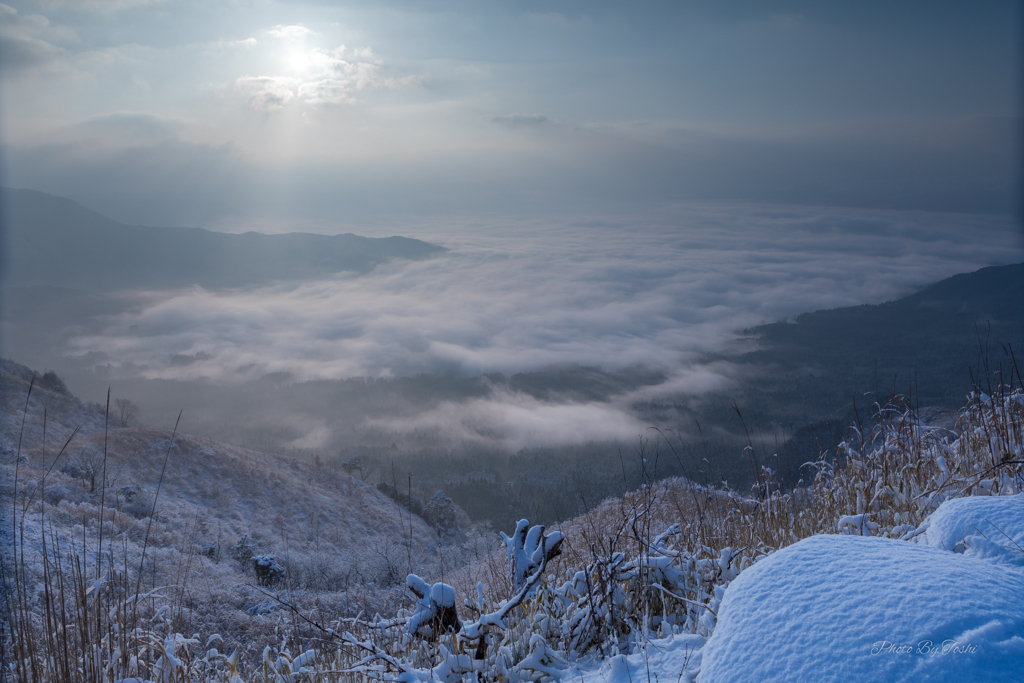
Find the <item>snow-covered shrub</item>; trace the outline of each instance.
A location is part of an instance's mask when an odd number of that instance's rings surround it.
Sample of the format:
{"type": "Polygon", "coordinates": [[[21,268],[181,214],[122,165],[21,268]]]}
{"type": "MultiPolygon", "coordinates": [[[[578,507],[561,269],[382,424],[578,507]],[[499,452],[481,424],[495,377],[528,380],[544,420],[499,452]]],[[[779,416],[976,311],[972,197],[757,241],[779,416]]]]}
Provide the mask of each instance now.
{"type": "MultiPolygon", "coordinates": [[[[1022,670],[1021,629],[1024,619],[1024,573],[1019,566],[1008,566],[989,556],[962,557],[943,549],[876,537],[817,535],[783,549],[746,570],[726,591],[715,632],[701,651],[700,680],[751,683],[800,681],[976,683],[1020,682],[1022,670]]],[[[947,509],[952,503],[986,503],[992,499],[975,498],[945,502],[938,511],[966,526],[986,516],[989,510],[947,509]]],[[[1024,520],[1024,498],[1010,503],[1015,497],[1001,497],[1020,525],[1024,520]]]]}
{"type": "Polygon", "coordinates": [[[398,585],[403,581],[405,574],[402,568],[406,566],[407,549],[402,544],[391,541],[381,541],[370,546],[367,550],[369,550],[366,569],[368,577],[376,586],[385,588],[398,585]]]}
{"type": "Polygon", "coordinates": [[[65,500],[78,503],[82,502],[88,496],[78,485],[70,485],[63,483],[56,483],[47,486],[44,494],[46,502],[51,505],[56,505],[65,500]]]}
{"type": "Polygon", "coordinates": [[[230,548],[231,558],[244,570],[249,570],[252,566],[252,560],[255,554],[257,548],[255,544],[251,542],[248,536],[244,536],[230,548]]]}
{"type": "Polygon", "coordinates": [[[414,613],[409,618],[406,627],[408,633],[436,638],[443,633],[461,630],[462,624],[459,619],[455,603],[455,590],[450,586],[440,582],[430,586],[420,577],[411,573],[407,578],[407,588],[418,597],[414,613]]]}
{"type": "Polygon", "coordinates": [[[530,527],[528,521],[524,519],[518,522],[516,530],[511,537],[501,531],[501,536],[505,544],[514,588],[518,590],[527,580],[529,576],[541,566],[561,553],[561,547],[564,536],[560,531],[548,535],[544,534],[545,527],[540,525],[530,527]]]}
{"type": "Polygon", "coordinates": [[[117,489],[117,493],[121,496],[125,503],[130,503],[134,501],[137,496],[141,493],[141,488],[134,485],[126,485],[117,489]]]}
{"type": "Polygon", "coordinates": [[[870,521],[870,513],[865,512],[857,515],[845,515],[840,517],[837,524],[840,534],[845,535],[872,536],[872,531],[877,531],[880,526],[876,523],[870,521]]]}
{"type": "MultiPolygon", "coordinates": [[[[1024,392],[1004,390],[994,398],[978,392],[970,394],[958,421],[959,432],[924,424],[913,410],[897,399],[879,411],[880,423],[871,433],[864,434],[855,426],[851,428],[851,438],[841,444],[836,459],[824,456],[814,464],[815,475],[805,502],[810,507],[805,519],[817,523],[831,516],[845,533],[901,538],[919,526],[943,501],[967,495],[1011,495],[1024,490],[1024,467],[1020,467],[1024,418],[1024,392]]],[[[804,521],[802,537],[823,530],[804,521]]]]}
{"type": "Polygon", "coordinates": [[[136,485],[128,485],[118,488],[117,493],[121,499],[120,509],[124,512],[138,519],[144,519],[150,516],[153,511],[153,496],[147,491],[141,487],[136,485]]]}
{"type": "Polygon", "coordinates": [[[299,588],[320,592],[330,592],[345,591],[364,583],[364,568],[358,561],[357,557],[343,559],[332,553],[317,553],[304,560],[294,560],[289,563],[292,585],[299,588]]]}
{"type": "Polygon", "coordinates": [[[271,586],[275,585],[284,579],[286,572],[285,568],[278,564],[274,555],[270,554],[266,555],[257,555],[252,557],[250,561],[255,575],[260,585],[267,586],[271,586]]]}
{"type": "Polygon", "coordinates": [[[53,371],[48,371],[38,378],[37,384],[42,388],[58,393],[66,395],[71,395],[64,380],[53,371]]]}
{"type": "Polygon", "coordinates": [[[950,500],[946,502],[920,525],[912,536],[913,541],[919,544],[932,546],[956,553],[1024,567],[1024,492],[1015,496],[980,496],[950,500]]]}
{"type": "Polygon", "coordinates": [[[423,508],[423,519],[432,526],[442,540],[448,540],[456,537],[462,532],[458,519],[458,511],[454,501],[439,489],[423,508]]]}

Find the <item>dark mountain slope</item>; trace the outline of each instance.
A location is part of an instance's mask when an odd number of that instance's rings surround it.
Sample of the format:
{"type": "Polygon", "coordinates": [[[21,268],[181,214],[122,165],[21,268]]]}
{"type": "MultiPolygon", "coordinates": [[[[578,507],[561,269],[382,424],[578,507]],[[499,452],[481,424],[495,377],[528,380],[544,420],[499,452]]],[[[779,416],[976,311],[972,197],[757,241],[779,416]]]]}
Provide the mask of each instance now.
{"type": "Polygon", "coordinates": [[[701,409],[702,420],[734,430],[738,423],[732,401],[742,409],[747,428],[764,436],[758,451],[780,454],[780,467],[792,470],[848,437],[850,424],[858,418],[870,425],[875,404],[884,405],[894,394],[906,397],[913,407],[959,408],[975,381],[987,390],[994,374],[1001,369],[1008,382],[1011,371],[1019,384],[1011,348],[1018,364],[1024,360],[1024,264],[990,267],[945,279],[907,297],[877,305],[864,305],[802,314],[793,322],[779,322],[744,331],[758,341],[759,349],[734,359],[749,368],[737,393],[709,400],[701,409]]]}
{"type": "Polygon", "coordinates": [[[971,382],[971,375],[985,377],[987,360],[990,372],[996,370],[1001,360],[1008,372],[1009,366],[1003,348],[1024,351],[1024,264],[991,267],[949,278],[904,298],[879,305],[867,305],[814,312],[798,316],[795,323],[776,323],[745,331],[757,337],[764,349],[744,355],[744,362],[775,365],[791,378],[817,379],[804,385],[817,385],[833,397],[824,403],[847,403],[854,393],[894,391],[913,395],[921,405],[958,406],[971,382]]]}
{"type": "Polygon", "coordinates": [[[404,237],[370,238],[348,234],[332,236],[302,233],[268,235],[251,232],[237,235],[192,228],[160,228],[124,225],[87,209],[73,201],[30,190],[5,189],[0,190],[0,205],[3,209],[6,237],[3,252],[7,287],[46,285],[97,291],[139,288],[157,289],[196,285],[215,288],[262,284],[280,280],[314,279],[343,271],[365,271],[390,258],[420,259],[443,251],[441,247],[404,237]]]}

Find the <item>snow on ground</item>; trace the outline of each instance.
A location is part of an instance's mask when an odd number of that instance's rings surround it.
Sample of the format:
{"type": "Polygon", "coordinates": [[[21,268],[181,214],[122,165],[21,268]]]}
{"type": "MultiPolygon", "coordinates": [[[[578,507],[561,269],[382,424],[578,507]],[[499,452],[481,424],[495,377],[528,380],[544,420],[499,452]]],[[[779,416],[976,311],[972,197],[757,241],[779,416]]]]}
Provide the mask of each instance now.
{"type": "Polygon", "coordinates": [[[629,655],[617,655],[604,660],[582,659],[561,674],[560,680],[568,682],[579,681],[586,683],[637,683],[649,681],[653,683],[690,683],[701,666],[701,649],[705,642],[702,636],[689,634],[680,634],[652,640],[643,648],[639,648],[629,655]]]}
{"type": "Polygon", "coordinates": [[[702,651],[700,683],[758,681],[892,681],[971,682],[1022,681],[1024,665],[1024,551],[993,529],[996,525],[1020,544],[1024,529],[1024,494],[1010,497],[972,497],[945,502],[921,527],[925,544],[871,537],[822,535],[806,539],[777,552],[746,570],[729,586],[719,611],[717,627],[702,651]],[[966,552],[953,551],[960,541],[966,552]]]}
{"type": "Polygon", "coordinates": [[[917,530],[923,532],[914,539],[919,543],[938,547],[968,556],[988,559],[1024,566],[1024,493],[1013,496],[980,496],[951,500],[942,504],[917,530]]]}
{"type": "MultiPolygon", "coordinates": [[[[264,558],[264,567],[286,567],[291,603],[319,604],[324,612],[354,616],[359,609],[392,610],[409,601],[397,585],[411,561],[428,574],[443,560],[449,567],[462,561],[463,546],[444,546],[422,518],[410,515],[373,486],[335,467],[302,461],[291,457],[253,451],[199,437],[158,429],[113,427],[104,434],[104,408],[78,401],[58,380],[37,376],[26,413],[25,406],[33,371],[0,358],[0,521],[5,521],[14,497],[36,496],[19,529],[26,553],[24,568],[31,586],[42,578],[42,537],[87,543],[94,548],[100,541],[98,520],[103,509],[104,537],[118,564],[141,566],[142,545],[147,546],[145,584],[186,587],[190,614],[204,638],[212,632],[223,633],[229,644],[248,643],[253,647],[275,627],[264,615],[280,614],[282,606],[248,585],[258,580],[253,559],[264,558]],[[61,447],[79,425],[83,425],[59,457],[61,447]],[[20,461],[13,458],[21,440],[20,461]],[[102,485],[105,466],[107,485],[105,494],[102,485]]],[[[0,524],[0,553],[12,553],[11,524],[0,524]]]]}

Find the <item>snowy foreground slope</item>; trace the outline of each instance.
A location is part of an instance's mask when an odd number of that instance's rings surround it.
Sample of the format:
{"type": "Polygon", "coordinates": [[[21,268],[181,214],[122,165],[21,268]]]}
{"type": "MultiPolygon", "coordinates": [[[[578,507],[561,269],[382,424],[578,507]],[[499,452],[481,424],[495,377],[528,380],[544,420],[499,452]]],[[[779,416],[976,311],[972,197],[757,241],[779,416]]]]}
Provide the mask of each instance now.
{"type": "MultiPolygon", "coordinates": [[[[972,394],[954,429],[930,427],[903,403],[883,408],[881,425],[866,437],[855,428],[839,459],[822,457],[812,484],[784,493],[766,466],[749,496],[678,482],[674,492],[661,485],[645,487],[560,528],[557,541],[576,557],[555,566],[524,602],[522,591],[492,606],[479,597],[474,619],[432,646],[425,644],[425,614],[440,615],[443,606],[424,600],[413,619],[404,614],[360,638],[345,636],[364,658],[346,670],[362,681],[390,671],[403,681],[595,681],[605,683],[672,680],[705,683],[749,681],[1016,681],[1024,671],[1024,473],[1020,468],[1024,395],[1011,389],[996,397],[972,394]]],[[[546,566],[520,573],[523,550],[507,541],[514,577],[541,577],[546,566]]]]}
{"type": "Polygon", "coordinates": [[[697,636],[678,636],[655,640],[635,653],[575,671],[570,680],[581,677],[590,683],[628,683],[639,680],[695,680],[699,683],[825,681],[857,683],[883,681],[1014,682],[1024,680],[1024,494],[1004,497],[975,497],[946,501],[922,526],[916,543],[875,537],[818,535],[777,551],[740,574],[725,591],[714,633],[706,643],[697,636]]]}
{"type": "MultiPolygon", "coordinates": [[[[728,587],[715,632],[703,649],[701,681],[1020,681],[1024,670],[1024,550],[1003,551],[1009,561],[1001,562],[987,552],[981,557],[897,540],[852,536],[816,536],[793,545],[754,565],[728,587]]],[[[937,513],[958,525],[978,525],[984,517],[985,499],[974,498],[946,503],[937,513]],[[956,504],[959,517],[942,508],[956,504]]],[[[998,502],[1014,504],[1017,524],[1024,527],[1024,495],[998,502]]],[[[993,541],[971,535],[968,545],[976,539],[987,546],[993,541]]]]}
{"type": "MultiPolygon", "coordinates": [[[[9,534],[11,510],[16,509],[30,601],[37,601],[43,566],[43,534],[68,544],[66,549],[83,553],[87,572],[94,571],[97,547],[118,566],[139,567],[146,547],[142,587],[169,586],[186,594],[178,625],[208,635],[219,631],[230,645],[238,644],[275,628],[268,617],[284,608],[250,585],[258,583],[250,557],[270,557],[288,573],[287,584],[295,604],[316,601],[332,610],[387,609],[404,600],[399,587],[380,589],[400,581],[408,571],[407,556],[422,566],[440,555],[439,540],[422,519],[409,514],[371,485],[338,469],[279,455],[256,452],[179,432],[171,440],[171,429],[111,428],[105,433],[103,407],[78,400],[57,380],[37,376],[26,412],[26,399],[33,372],[15,363],[0,359],[0,520],[9,534]]],[[[10,561],[10,539],[6,539],[4,561],[10,561]]]]}
{"type": "Polygon", "coordinates": [[[452,683],[827,681],[1013,681],[1024,668],[1024,395],[1012,386],[993,396],[972,393],[954,428],[931,426],[899,399],[879,409],[879,424],[867,434],[853,427],[849,442],[812,464],[810,480],[786,490],[765,463],[749,493],[702,486],[683,478],[649,483],[552,530],[522,520],[498,551],[461,567],[448,552],[466,549],[440,543],[421,520],[412,520],[370,485],[318,466],[158,430],[100,428],[96,407],[78,403],[51,377],[29,404],[24,438],[17,455],[10,450],[30,376],[27,369],[4,365],[2,398],[6,461],[0,469],[0,510],[14,512],[5,586],[11,611],[8,665],[17,681],[180,681],[184,683],[441,681],[452,683]],[[83,423],[68,449],[58,451],[68,429],[83,423]],[[386,576],[388,589],[366,581],[386,576]]]}

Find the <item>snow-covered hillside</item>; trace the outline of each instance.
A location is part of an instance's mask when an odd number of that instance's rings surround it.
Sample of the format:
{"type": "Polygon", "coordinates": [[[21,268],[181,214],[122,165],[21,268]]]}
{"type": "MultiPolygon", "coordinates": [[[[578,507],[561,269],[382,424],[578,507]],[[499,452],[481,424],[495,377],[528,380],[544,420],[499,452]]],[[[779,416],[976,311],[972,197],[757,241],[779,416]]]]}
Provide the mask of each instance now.
{"type": "MultiPolygon", "coordinates": [[[[98,409],[75,402],[51,377],[29,409],[21,458],[8,458],[3,490],[17,540],[8,596],[12,603],[12,645],[20,679],[65,680],[72,669],[103,680],[294,681],[296,673],[315,681],[590,681],[624,683],[641,679],[732,683],[736,681],[1013,681],[1024,664],[1024,393],[1011,387],[970,396],[954,430],[930,426],[898,399],[880,410],[878,428],[870,434],[854,429],[839,453],[813,462],[809,481],[785,490],[766,466],[748,493],[711,488],[682,479],[652,482],[551,531],[521,522],[504,541],[506,551],[466,564],[468,544],[442,545],[431,530],[366,484],[332,469],[159,430],[99,428],[98,409]],[[92,475],[106,448],[107,487],[94,490],[92,475]],[[86,425],[58,458],[65,434],[77,419],[86,425]],[[58,614],[70,627],[49,632],[38,619],[58,614]],[[44,434],[38,422],[49,404],[59,416],[44,434]],[[396,583],[407,570],[406,591],[379,585],[396,583]]],[[[8,372],[4,391],[27,393],[27,377],[8,372]]]]}
{"type": "Polygon", "coordinates": [[[392,610],[409,602],[400,586],[412,563],[422,571],[444,560],[458,565],[460,548],[445,546],[421,518],[406,511],[372,485],[335,468],[268,453],[260,453],[185,434],[173,434],[171,429],[115,428],[104,429],[104,408],[75,399],[55,378],[36,379],[26,413],[24,406],[33,372],[8,360],[0,364],[0,446],[6,455],[0,473],[4,529],[17,522],[30,551],[25,554],[30,581],[40,581],[43,530],[84,553],[88,567],[94,566],[100,541],[105,562],[138,570],[144,542],[147,546],[142,587],[176,586],[188,591],[185,620],[193,629],[233,639],[266,631],[266,614],[282,607],[247,585],[258,583],[250,557],[271,556],[288,572],[279,587],[286,587],[296,604],[318,603],[342,614],[367,609],[392,610]],[[103,507],[103,539],[98,522],[103,507]],[[21,439],[21,460],[14,460],[21,439]]]}

